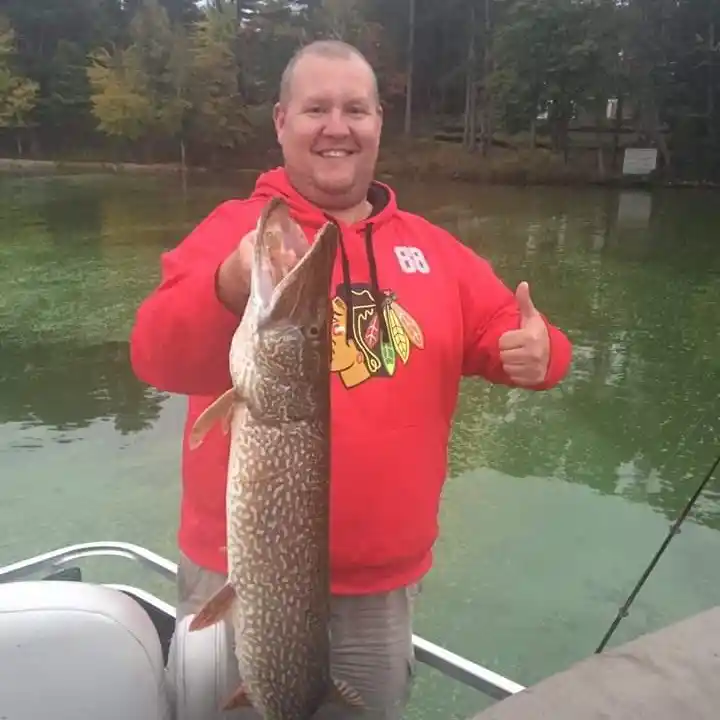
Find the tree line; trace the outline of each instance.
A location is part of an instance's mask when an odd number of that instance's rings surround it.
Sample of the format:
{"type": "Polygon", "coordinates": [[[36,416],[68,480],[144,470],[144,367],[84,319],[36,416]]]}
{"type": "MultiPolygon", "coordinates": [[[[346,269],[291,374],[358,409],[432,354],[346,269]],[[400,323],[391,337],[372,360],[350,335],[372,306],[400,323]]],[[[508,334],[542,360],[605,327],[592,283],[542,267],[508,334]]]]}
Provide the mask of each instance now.
{"type": "Polygon", "coordinates": [[[609,155],[615,163],[622,146],[656,146],[664,172],[703,180],[720,176],[718,69],[720,0],[356,0],[53,0],[4,0],[0,6],[0,152],[39,158],[78,156],[209,163],[227,161],[272,142],[270,111],[283,67],[295,49],[315,38],[332,37],[348,40],[364,52],[378,73],[389,133],[459,142],[469,152],[487,154],[509,145],[541,146],[566,157],[579,148],[596,150],[600,170],[609,155]]]}

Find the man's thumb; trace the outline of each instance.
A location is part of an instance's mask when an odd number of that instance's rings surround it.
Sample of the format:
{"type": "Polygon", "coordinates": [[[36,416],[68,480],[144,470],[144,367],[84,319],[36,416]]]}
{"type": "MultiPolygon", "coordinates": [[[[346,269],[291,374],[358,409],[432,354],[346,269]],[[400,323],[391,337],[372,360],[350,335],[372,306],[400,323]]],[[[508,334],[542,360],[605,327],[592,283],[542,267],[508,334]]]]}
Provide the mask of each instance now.
{"type": "Polygon", "coordinates": [[[518,286],[515,294],[519,307],[521,316],[521,320],[526,321],[534,317],[538,313],[531,299],[530,295],[529,284],[523,280],[518,286]]]}

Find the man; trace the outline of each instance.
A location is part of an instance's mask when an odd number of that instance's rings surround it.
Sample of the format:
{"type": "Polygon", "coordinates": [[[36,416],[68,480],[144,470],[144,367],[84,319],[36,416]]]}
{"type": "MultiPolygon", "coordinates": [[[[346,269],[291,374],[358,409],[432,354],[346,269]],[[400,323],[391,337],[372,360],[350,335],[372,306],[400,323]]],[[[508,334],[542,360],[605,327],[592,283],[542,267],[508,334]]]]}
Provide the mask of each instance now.
{"type": "MultiPolygon", "coordinates": [[[[399,210],[392,189],[373,181],[383,119],[374,72],[358,50],[342,43],[327,41],[310,44],[291,60],[283,76],[274,121],[285,166],[261,175],[250,198],[222,203],[179,246],[162,257],[163,282],[140,307],[131,338],[131,361],[138,377],[160,389],[190,396],[183,448],[183,492],[179,540],[181,550],[178,618],[195,612],[224,581],[226,570],[224,501],[229,440],[215,427],[198,450],[188,451],[187,434],[200,412],[229,387],[228,346],[247,300],[252,231],[263,206],[273,194],[284,197],[310,241],[329,214],[341,224],[344,250],[336,264],[333,296],[331,545],[333,606],[333,674],[359,690],[372,717],[399,719],[407,698],[413,663],[411,639],[412,600],[418,583],[431,567],[440,494],[445,478],[450,427],[462,374],[481,376],[491,382],[540,390],[552,387],[568,373],[571,343],[535,309],[525,282],[513,293],[496,277],[489,264],[443,230],[416,216],[399,210]]],[[[320,713],[346,714],[345,709],[329,706],[320,713]]],[[[242,717],[257,717],[245,709],[242,717]]]]}

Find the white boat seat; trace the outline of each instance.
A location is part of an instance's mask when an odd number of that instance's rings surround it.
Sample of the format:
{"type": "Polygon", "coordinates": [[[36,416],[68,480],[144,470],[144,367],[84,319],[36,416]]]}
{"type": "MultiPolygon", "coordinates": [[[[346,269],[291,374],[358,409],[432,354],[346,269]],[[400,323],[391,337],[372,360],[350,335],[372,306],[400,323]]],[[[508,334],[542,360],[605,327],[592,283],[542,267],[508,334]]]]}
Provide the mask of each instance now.
{"type": "Polygon", "coordinates": [[[0,583],[0,717],[15,720],[36,720],[42,717],[51,717],[56,720],[168,720],[170,716],[165,683],[164,665],[160,641],[154,626],[143,609],[122,592],[106,587],[78,582],[47,581],[0,583]]]}
{"type": "Polygon", "coordinates": [[[245,708],[229,711],[222,710],[222,705],[236,689],[239,682],[239,675],[232,645],[232,631],[227,623],[222,622],[195,632],[189,632],[189,625],[195,615],[187,615],[176,625],[168,667],[169,690],[173,693],[175,720],[233,720],[248,716],[245,708]]]}

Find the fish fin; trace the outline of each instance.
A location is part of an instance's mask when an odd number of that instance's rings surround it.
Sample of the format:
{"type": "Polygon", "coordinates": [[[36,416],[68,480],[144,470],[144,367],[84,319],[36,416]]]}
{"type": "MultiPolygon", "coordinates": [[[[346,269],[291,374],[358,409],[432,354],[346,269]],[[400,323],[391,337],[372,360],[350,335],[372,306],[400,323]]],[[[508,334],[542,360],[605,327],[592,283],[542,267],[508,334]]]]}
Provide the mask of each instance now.
{"type": "Polygon", "coordinates": [[[347,682],[337,679],[332,679],[332,684],[328,696],[328,702],[344,705],[359,710],[366,710],[367,708],[359,692],[347,682]]]}
{"type": "Polygon", "coordinates": [[[229,426],[229,421],[232,415],[235,405],[239,401],[237,391],[234,387],[227,390],[212,403],[199,415],[194,424],[190,433],[189,440],[189,447],[193,450],[197,448],[202,442],[205,436],[215,422],[220,421],[225,432],[227,432],[224,428],[229,426]]]}
{"type": "Polygon", "coordinates": [[[242,683],[233,694],[229,696],[221,708],[226,711],[243,707],[247,707],[251,708],[253,707],[252,703],[247,694],[247,691],[242,683]]]}
{"type": "Polygon", "coordinates": [[[220,420],[222,433],[226,435],[229,433],[235,408],[241,402],[236,398],[235,402],[227,408],[227,412],[222,416],[220,420]]]}
{"type": "Polygon", "coordinates": [[[234,588],[230,583],[226,583],[223,587],[218,590],[203,606],[198,612],[192,620],[189,626],[190,632],[206,628],[217,623],[229,612],[236,597],[234,588]]]}

